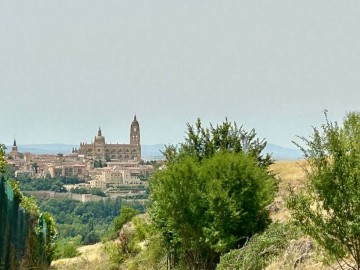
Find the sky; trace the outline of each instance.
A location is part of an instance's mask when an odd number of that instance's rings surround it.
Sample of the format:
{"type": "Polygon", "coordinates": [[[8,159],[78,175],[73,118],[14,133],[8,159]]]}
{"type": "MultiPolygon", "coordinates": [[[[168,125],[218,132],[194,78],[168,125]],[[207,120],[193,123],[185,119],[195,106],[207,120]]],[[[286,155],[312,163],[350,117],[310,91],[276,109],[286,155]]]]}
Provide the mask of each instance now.
{"type": "Polygon", "coordinates": [[[255,128],[259,138],[265,138],[269,143],[295,148],[291,141],[297,141],[297,135],[309,137],[313,126],[319,127],[324,121],[323,110],[328,109],[329,120],[341,122],[347,112],[359,110],[360,90],[360,1],[304,0],[299,1],[271,0],[225,0],[178,0],[149,1],[129,0],[41,0],[1,0],[0,6],[0,143],[11,144],[15,136],[18,144],[65,143],[91,142],[100,126],[108,143],[128,143],[130,126],[135,113],[140,124],[142,144],[163,144],[183,142],[187,123],[194,123],[199,116],[204,125],[221,123],[226,117],[248,130],[255,128]]]}

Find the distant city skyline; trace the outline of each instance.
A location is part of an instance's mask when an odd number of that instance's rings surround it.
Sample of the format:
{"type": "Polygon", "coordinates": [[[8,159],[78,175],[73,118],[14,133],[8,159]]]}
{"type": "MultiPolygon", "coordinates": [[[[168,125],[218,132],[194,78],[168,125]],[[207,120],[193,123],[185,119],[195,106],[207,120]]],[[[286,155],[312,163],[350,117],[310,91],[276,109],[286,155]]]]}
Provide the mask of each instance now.
{"type": "Polygon", "coordinates": [[[199,116],[205,126],[222,122],[226,117],[248,130],[255,128],[259,138],[264,138],[270,143],[281,146],[295,148],[291,141],[298,141],[296,135],[309,136],[314,125],[318,127],[325,121],[323,111],[327,108],[330,120],[341,122],[347,111],[359,110],[360,90],[360,1],[267,1],[217,1],[213,0],[201,1],[134,1],[110,0],[102,2],[92,0],[82,1],[45,1],[35,0],[19,2],[6,0],[0,2],[0,116],[0,143],[11,145],[14,138],[21,144],[63,143],[75,145],[92,140],[100,126],[108,143],[127,143],[129,139],[129,126],[135,113],[141,126],[141,144],[175,144],[184,141],[187,121],[192,125],[199,116]]]}

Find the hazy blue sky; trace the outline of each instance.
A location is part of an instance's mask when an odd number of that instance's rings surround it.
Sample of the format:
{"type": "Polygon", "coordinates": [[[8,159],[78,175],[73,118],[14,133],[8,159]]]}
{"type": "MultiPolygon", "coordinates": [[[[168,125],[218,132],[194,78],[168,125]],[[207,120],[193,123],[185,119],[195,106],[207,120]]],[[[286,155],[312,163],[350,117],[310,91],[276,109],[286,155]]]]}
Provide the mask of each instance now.
{"type": "Polygon", "coordinates": [[[5,1],[0,1],[0,113],[1,117],[0,142],[10,145],[15,135],[19,144],[42,143],[67,143],[76,144],[82,141],[90,142],[100,125],[108,142],[128,143],[130,123],[136,113],[141,126],[142,144],[182,142],[187,122],[194,123],[198,116],[206,123],[218,123],[226,118],[244,125],[245,129],[255,128],[259,136],[275,144],[289,147],[297,135],[310,135],[312,126],[318,126],[324,122],[323,110],[328,108],[330,120],[341,120],[347,111],[359,110],[360,91],[360,1],[315,1],[251,0],[161,1],[115,0],[107,1],[81,0],[5,1]]]}

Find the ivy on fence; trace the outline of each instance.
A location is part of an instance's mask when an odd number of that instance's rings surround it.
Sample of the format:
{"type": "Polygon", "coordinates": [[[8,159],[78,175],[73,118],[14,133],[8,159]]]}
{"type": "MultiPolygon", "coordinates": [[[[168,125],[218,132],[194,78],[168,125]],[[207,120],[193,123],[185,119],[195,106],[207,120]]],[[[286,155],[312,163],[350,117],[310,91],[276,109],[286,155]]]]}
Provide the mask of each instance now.
{"type": "Polygon", "coordinates": [[[0,174],[0,270],[10,269],[26,269],[30,268],[39,269],[46,269],[49,265],[51,261],[52,251],[52,244],[56,234],[52,218],[46,215],[40,214],[36,206],[31,199],[24,197],[19,190],[16,183],[11,186],[0,174]]]}

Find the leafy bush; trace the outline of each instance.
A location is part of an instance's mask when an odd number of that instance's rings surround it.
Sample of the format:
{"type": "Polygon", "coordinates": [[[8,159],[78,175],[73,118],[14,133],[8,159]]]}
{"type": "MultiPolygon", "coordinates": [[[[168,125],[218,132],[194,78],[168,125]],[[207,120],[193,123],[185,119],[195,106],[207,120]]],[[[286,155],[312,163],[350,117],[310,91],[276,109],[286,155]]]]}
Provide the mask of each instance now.
{"type": "Polygon", "coordinates": [[[125,261],[127,257],[126,255],[122,253],[118,243],[114,242],[109,242],[105,244],[104,249],[104,250],[107,255],[109,259],[110,264],[115,267],[117,267],[125,261]]]}
{"type": "Polygon", "coordinates": [[[105,244],[105,250],[113,267],[120,267],[120,269],[161,269],[166,263],[166,251],[163,240],[161,235],[153,225],[148,214],[138,215],[134,217],[123,227],[119,234],[119,243],[113,242],[105,244]]]}
{"type": "Polygon", "coordinates": [[[231,251],[220,258],[220,262],[217,267],[217,270],[235,269],[240,270],[261,270],[266,268],[271,259],[283,253],[290,240],[298,237],[299,233],[293,225],[274,223],[269,226],[263,233],[254,235],[242,248],[231,251]]]}
{"type": "Polygon", "coordinates": [[[331,258],[335,258],[341,269],[343,264],[352,269],[360,269],[360,179],[359,175],[360,169],[360,112],[352,112],[347,114],[342,125],[328,121],[325,111],[326,123],[322,125],[321,129],[313,128],[313,134],[309,139],[301,137],[306,146],[299,146],[303,152],[310,168],[306,171],[308,179],[306,192],[298,193],[292,191],[288,201],[288,206],[297,225],[327,251],[331,258]],[[353,262],[349,263],[346,256],[350,256],[353,262]]]}
{"type": "Polygon", "coordinates": [[[78,237],[70,238],[65,238],[61,240],[57,240],[54,253],[54,259],[67,258],[72,258],[80,255],[77,249],[80,245],[81,241],[81,236],[76,236],[78,237]]]}
{"type": "Polygon", "coordinates": [[[168,162],[163,170],[158,170],[150,180],[151,199],[150,212],[155,224],[162,234],[167,251],[170,267],[181,266],[191,269],[213,269],[218,262],[220,255],[235,247],[242,246],[248,237],[265,229],[270,222],[269,213],[266,207],[272,202],[277,187],[277,183],[273,176],[268,172],[267,168],[272,162],[270,155],[261,156],[261,152],[267,143],[256,139],[254,130],[247,132],[227,121],[215,127],[211,125],[209,129],[202,127],[199,119],[195,127],[188,125],[188,133],[185,143],[181,144],[180,150],[173,146],[167,147],[164,154],[168,162]]]}
{"type": "Polygon", "coordinates": [[[120,215],[116,217],[115,218],[113,222],[114,224],[114,230],[116,231],[120,231],[125,223],[129,222],[133,217],[139,213],[139,211],[133,208],[125,206],[120,210],[120,215]]]}

